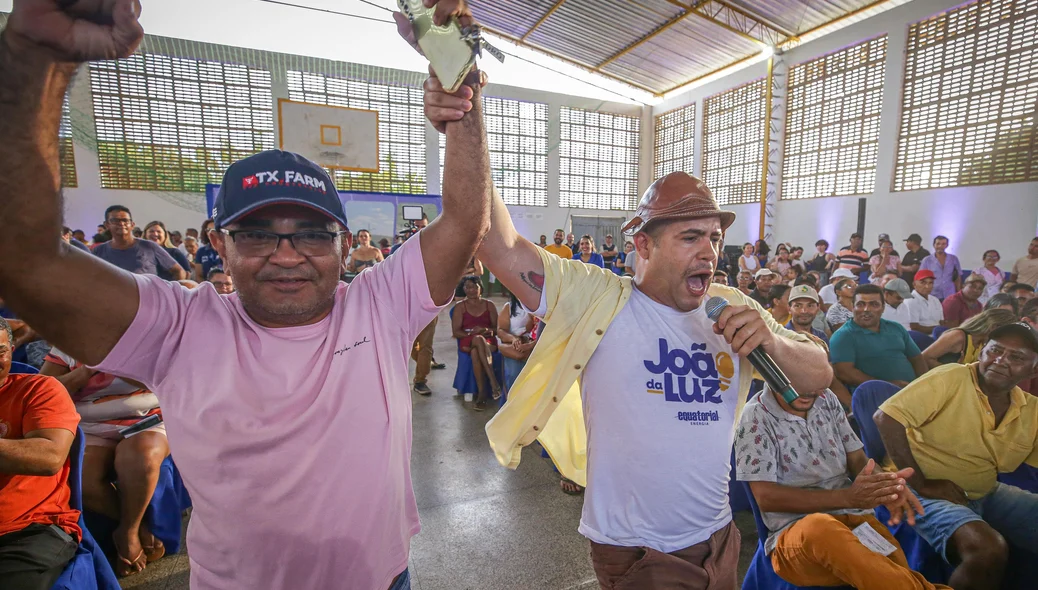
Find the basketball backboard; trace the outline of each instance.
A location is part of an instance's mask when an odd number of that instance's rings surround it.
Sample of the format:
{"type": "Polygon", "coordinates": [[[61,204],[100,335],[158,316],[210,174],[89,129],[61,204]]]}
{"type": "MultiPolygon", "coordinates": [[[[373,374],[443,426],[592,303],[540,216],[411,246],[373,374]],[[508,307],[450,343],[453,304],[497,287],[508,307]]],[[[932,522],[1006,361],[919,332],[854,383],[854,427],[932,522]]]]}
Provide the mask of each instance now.
{"type": "Polygon", "coordinates": [[[281,149],[297,153],[327,168],[352,171],[375,172],[379,171],[378,142],[378,111],[308,103],[278,99],[278,120],[281,149]]]}

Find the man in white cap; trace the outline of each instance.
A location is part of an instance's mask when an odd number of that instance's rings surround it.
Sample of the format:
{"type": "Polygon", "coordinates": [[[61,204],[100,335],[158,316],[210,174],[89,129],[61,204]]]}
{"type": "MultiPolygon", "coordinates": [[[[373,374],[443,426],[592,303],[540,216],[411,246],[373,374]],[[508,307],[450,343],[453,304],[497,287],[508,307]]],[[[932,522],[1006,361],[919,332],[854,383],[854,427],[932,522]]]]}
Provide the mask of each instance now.
{"type": "Polygon", "coordinates": [[[754,290],[750,293],[749,297],[766,309],[770,308],[770,302],[768,296],[770,290],[778,278],[778,275],[769,269],[763,267],[754,274],[755,286],[754,290]]]}
{"type": "Polygon", "coordinates": [[[900,278],[889,280],[884,286],[884,297],[885,305],[882,319],[886,319],[900,324],[907,330],[911,329],[911,315],[910,306],[905,304],[905,301],[911,297],[911,291],[907,282],[900,278]]]}
{"type": "MultiPolygon", "coordinates": [[[[813,323],[820,309],[820,298],[815,289],[808,285],[797,285],[792,288],[789,295],[789,304],[792,320],[784,327],[798,333],[808,334],[823,342],[828,346],[829,338],[826,333],[813,327],[813,323]]],[[[829,386],[830,391],[835,394],[840,403],[849,411],[852,397],[850,391],[834,376],[829,386]]]]}
{"type": "Polygon", "coordinates": [[[845,278],[857,281],[857,277],[851,270],[840,268],[835,270],[830,278],[830,283],[820,289],[819,294],[821,301],[821,306],[823,311],[828,311],[829,307],[839,300],[835,291],[835,284],[840,280],[845,278]]]}
{"type": "Polygon", "coordinates": [[[820,307],[820,298],[815,289],[808,285],[797,285],[792,288],[789,295],[789,304],[791,315],[791,320],[785,327],[793,331],[810,334],[828,344],[828,336],[822,331],[812,328],[820,307]]]}

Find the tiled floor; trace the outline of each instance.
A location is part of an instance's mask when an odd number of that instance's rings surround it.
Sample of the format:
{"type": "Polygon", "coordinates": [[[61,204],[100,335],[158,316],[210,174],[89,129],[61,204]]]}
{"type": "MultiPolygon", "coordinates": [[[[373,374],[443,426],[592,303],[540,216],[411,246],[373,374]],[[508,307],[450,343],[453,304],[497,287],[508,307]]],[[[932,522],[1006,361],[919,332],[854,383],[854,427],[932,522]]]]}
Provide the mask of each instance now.
{"type": "MultiPolygon", "coordinates": [[[[449,320],[444,312],[438,325],[435,348],[438,359],[448,365],[446,370],[431,373],[432,397],[414,396],[412,476],[424,530],[412,542],[410,569],[414,590],[574,590],[597,587],[588,556],[587,541],[577,533],[582,498],[561,494],[553,467],[533,449],[524,450],[522,464],[513,472],[498,465],[487,443],[483,427],[493,412],[475,413],[451,389],[457,357],[455,342],[450,339],[449,320]]],[[[188,559],[184,551],[149,566],[145,572],[122,580],[125,589],[156,590],[180,590],[188,588],[188,559]]],[[[751,516],[741,512],[736,519],[743,537],[740,576],[744,573],[757,541],[751,516]]]]}

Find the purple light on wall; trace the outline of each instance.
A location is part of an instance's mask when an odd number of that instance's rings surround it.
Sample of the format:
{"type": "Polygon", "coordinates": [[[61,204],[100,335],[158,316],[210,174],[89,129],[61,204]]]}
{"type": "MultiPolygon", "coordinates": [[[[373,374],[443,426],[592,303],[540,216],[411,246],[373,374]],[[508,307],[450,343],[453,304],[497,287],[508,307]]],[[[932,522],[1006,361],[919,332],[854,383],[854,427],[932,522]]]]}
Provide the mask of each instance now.
{"type": "Polygon", "coordinates": [[[845,236],[840,236],[840,230],[843,225],[849,200],[845,198],[831,198],[812,199],[811,203],[814,207],[816,218],[816,236],[815,240],[824,239],[830,244],[830,251],[837,251],[848,237],[849,233],[845,236]]]}
{"type": "Polygon", "coordinates": [[[946,189],[940,197],[940,205],[930,207],[929,236],[923,239],[930,241],[923,245],[930,250],[934,236],[943,235],[949,237],[949,252],[958,253],[957,248],[965,238],[967,222],[985,218],[983,210],[984,199],[983,188],[977,187],[946,189]]]}

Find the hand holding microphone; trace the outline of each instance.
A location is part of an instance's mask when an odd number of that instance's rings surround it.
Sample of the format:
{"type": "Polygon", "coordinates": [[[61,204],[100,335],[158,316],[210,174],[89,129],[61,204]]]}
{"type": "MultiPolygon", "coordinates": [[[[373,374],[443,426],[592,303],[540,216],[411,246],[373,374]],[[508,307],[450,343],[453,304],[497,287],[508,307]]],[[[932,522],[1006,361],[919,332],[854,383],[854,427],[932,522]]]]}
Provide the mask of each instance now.
{"type": "Polygon", "coordinates": [[[730,306],[726,299],[719,297],[712,297],[705,303],[707,316],[715,322],[714,332],[724,336],[726,341],[731,344],[734,352],[740,356],[747,357],[751,364],[761,375],[772,390],[780,393],[786,402],[790,403],[799,397],[789,380],[766,351],[773,344],[776,337],[767,325],[760,312],[750,306],[730,306]]]}

